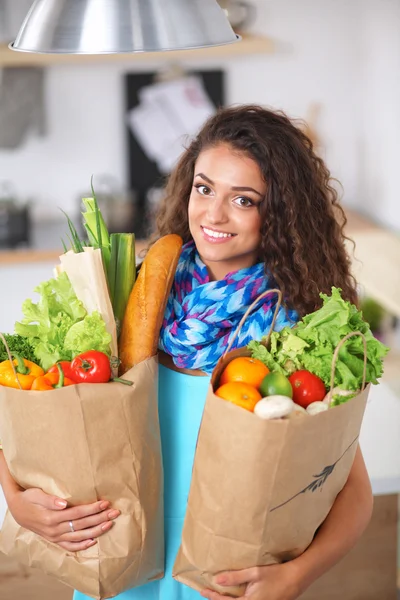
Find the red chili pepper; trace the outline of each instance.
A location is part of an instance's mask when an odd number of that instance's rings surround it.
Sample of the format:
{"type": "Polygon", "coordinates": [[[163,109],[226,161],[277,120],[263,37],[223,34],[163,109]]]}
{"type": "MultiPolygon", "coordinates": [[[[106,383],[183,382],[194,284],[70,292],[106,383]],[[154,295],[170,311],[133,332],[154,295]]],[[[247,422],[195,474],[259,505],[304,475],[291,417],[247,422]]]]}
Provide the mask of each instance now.
{"type": "MultiPolygon", "coordinates": [[[[60,361],[58,364],[60,364],[64,374],[67,378],[73,381],[75,381],[72,371],[71,366],[71,362],[67,361],[60,361]]],[[[56,364],[49,369],[48,369],[47,373],[58,373],[58,369],[57,364],[56,364]]],[[[77,380],[76,383],[77,383],[81,380],[77,380]]]]}
{"type": "Polygon", "coordinates": [[[81,354],[75,357],[71,363],[72,378],[77,382],[90,383],[107,383],[111,378],[111,369],[109,357],[103,352],[92,350],[81,354]]]}

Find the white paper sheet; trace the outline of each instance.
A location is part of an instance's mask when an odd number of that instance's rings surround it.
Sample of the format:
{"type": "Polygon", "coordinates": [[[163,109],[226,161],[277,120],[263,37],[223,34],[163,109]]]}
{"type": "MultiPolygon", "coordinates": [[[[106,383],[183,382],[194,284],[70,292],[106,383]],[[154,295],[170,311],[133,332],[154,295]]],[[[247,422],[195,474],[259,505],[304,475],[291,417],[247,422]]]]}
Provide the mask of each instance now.
{"type": "Polygon", "coordinates": [[[190,76],[170,81],[157,83],[145,87],[139,92],[140,104],[129,112],[127,116],[128,122],[134,134],[148,157],[156,163],[161,172],[169,173],[177,161],[190,137],[196,135],[206,120],[215,113],[215,107],[206,93],[201,78],[194,76],[190,76]]]}

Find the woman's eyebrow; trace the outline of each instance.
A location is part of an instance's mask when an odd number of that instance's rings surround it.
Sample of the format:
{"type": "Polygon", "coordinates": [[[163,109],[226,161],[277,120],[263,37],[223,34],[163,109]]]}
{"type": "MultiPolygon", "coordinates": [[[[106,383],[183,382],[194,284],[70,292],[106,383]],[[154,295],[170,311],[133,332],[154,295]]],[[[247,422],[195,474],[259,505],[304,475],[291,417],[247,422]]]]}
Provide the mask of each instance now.
{"type": "Polygon", "coordinates": [[[200,177],[209,183],[209,184],[214,185],[214,182],[204,174],[203,173],[199,173],[194,176],[196,177],[200,177]]]}
{"type": "MultiPolygon", "coordinates": [[[[264,197],[264,195],[258,191],[251,187],[232,186],[234,187],[230,188],[234,191],[249,192],[247,191],[253,192],[261,197],[264,197]]],[[[200,177],[210,184],[210,185],[214,185],[214,182],[203,173],[199,173],[194,176],[196,177],[200,177]]]]}
{"type": "Polygon", "coordinates": [[[251,187],[240,187],[236,186],[231,188],[232,190],[237,191],[245,192],[248,191],[253,192],[261,197],[264,197],[264,195],[253,188],[251,187]]]}

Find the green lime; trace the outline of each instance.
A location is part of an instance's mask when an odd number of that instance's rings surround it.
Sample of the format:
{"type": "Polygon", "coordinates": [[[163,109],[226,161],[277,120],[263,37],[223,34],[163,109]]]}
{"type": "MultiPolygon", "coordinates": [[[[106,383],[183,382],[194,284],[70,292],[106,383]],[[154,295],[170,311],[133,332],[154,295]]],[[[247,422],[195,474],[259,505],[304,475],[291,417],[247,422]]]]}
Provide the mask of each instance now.
{"type": "Polygon", "coordinates": [[[287,378],[282,374],[278,372],[271,372],[265,376],[260,385],[259,390],[263,397],[275,395],[281,395],[286,396],[292,398],[293,392],[291,384],[287,378]]]}

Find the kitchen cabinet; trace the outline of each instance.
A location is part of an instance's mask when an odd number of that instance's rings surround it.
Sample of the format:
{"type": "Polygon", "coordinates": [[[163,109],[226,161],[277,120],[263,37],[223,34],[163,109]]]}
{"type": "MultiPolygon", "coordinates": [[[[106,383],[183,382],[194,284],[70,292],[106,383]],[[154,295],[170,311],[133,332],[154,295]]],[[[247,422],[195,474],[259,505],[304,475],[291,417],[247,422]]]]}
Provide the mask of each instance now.
{"type": "Polygon", "coordinates": [[[214,47],[188,50],[126,54],[71,55],[42,54],[11,51],[6,44],[0,45],[0,67],[54,66],[63,65],[81,65],[114,63],[123,61],[134,65],[151,62],[159,62],[166,63],[191,59],[226,59],[243,55],[270,54],[276,51],[276,43],[267,37],[243,34],[242,41],[232,44],[214,47]]]}

